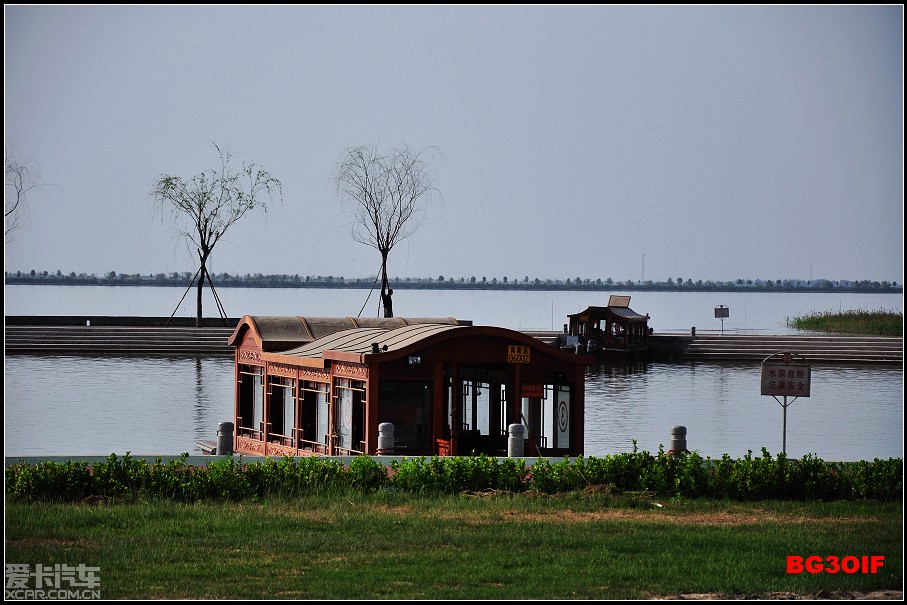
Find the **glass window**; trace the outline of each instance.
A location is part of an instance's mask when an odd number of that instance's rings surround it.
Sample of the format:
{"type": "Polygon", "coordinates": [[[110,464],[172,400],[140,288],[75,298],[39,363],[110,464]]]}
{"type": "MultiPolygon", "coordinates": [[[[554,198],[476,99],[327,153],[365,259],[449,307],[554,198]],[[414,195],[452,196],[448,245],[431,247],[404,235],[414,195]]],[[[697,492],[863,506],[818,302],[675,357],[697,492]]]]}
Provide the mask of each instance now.
{"type": "Polygon", "coordinates": [[[570,418],[571,405],[570,388],[565,385],[559,385],[556,390],[556,396],[555,401],[556,405],[555,412],[555,434],[556,438],[554,447],[558,449],[568,449],[570,446],[570,434],[571,416],[570,418]]]}
{"type": "Polygon", "coordinates": [[[433,383],[429,381],[382,381],[380,388],[379,422],[391,422],[394,426],[395,450],[399,454],[412,453],[433,453],[433,383]]]}
{"type": "Polygon", "coordinates": [[[329,408],[330,400],[329,396],[330,384],[311,381],[303,381],[299,390],[300,410],[300,417],[297,421],[297,426],[302,430],[300,447],[322,453],[326,453],[329,442],[329,408]]]}
{"type": "Polygon", "coordinates": [[[237,420],[237,428],[238,434],[260,439],[260,423],[262,419],[263,383],[263,368],[257,366],[239,365],[239,414],[237,420]]]}
{"type": "Polygon", "coordinates": [[[364,381],[337,378],[335,384],[335,434],[336,444],[340,449],[340,455],[352,453],[364,453],[365,447],[363,442],[364,436],[364,399],[365,385],[364,381]]]}

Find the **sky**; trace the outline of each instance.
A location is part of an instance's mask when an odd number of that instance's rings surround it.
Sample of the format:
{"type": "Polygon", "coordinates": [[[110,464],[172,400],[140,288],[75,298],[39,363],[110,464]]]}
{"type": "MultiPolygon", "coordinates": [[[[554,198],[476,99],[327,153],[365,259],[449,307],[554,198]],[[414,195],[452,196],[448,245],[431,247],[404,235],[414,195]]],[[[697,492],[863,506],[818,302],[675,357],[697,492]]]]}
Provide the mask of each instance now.
{"type": "Polygon", "coordinates": [[[5,270],[156,274],[197,270],[197,257],[149,198],[154,181],[164,174],[188,178],[219,165],[214,143],[230,150],[236,163],[255,162],[283,183],[283,201],[234,225],[213,251],[209,272],[373,277],[381,266],[378,251],[353,241],[329,179],[344,150],[364,145],[438,150],[433,168],[438,192],[425,223],[389,255],[390,276],[645,280],[830,279],[904,282],[903,6],[391,6],[56,6],[4,5],[4,140],[17,157],[34,161],[45,186],[30,195],[28,221],[4,247],[5,270]]]}

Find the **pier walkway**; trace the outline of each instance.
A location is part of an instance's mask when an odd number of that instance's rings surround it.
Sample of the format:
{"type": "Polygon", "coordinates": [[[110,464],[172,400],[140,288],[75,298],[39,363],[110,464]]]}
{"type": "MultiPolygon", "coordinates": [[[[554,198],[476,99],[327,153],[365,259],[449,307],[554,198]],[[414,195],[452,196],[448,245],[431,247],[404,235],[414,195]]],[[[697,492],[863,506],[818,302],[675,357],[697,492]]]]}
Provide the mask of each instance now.
{"type": "MultiPolygon", "coordinates": [[[[140,325],[106,325],[110,323],[136,323],[135,318],[57,318],[60,325],[53,325],[53,318],[39,318],[30,323],[28,317],[6,317],[4,342],[5,354],[66,355],[176,356],[181,355],[232,356],[235,350],[226,344],[235,327],[235,323],[225,326],[192,327],[184,325],[166,326],[167,318],[139,318],[140,325]]],[[[742,361],[758,363],[774,353],[789,351],[801,355],[809,361],[820,363],[838,363],[903,364],[903,338],[885,337],[711,334],[703,335],[657,333],[648,337],[653,359],[664,361],[709,360],[742,361]]],[[[559,332],[523,330],[525,334],[551,344],[557,341],[559,332]]]]}
{"type": "MultiPolygon", "coordinates": [[[[772,354],[783,352],[797,353],[810,362],[838,364],[870,364],[903,365],[904,342],[902,337],[829,336],[819,335],[698,334],[694,337],[689,333],[656,333],[648,336],[652,359],[660,361],[738,361],[759,363],[772,354]]],[[[523,331],[528,334],[551,344],[556,343],[559,331],[523,331]]]]}
{"type": "Polygon", "coordinates": [[[200,328],[179,326],[173,327],[158,326],[52,325],[12,325],[6,324],[4,342],[5,354],[143,356],[165,356],[196,355],[232,357],[235,350],[226,343],[235,327],[204,327],[200,328]]]}
{"type": "Polygon", "coordinates": [[[760,362],[772,354],[782,352],[792,352],[800,355],[810,362],[819,363],[838,363],[903,364],[903,338],[846,336],[796,335],[698,335],[694,338],[690,337],[679,357],[686,360],[727,360],[760,362]]]}

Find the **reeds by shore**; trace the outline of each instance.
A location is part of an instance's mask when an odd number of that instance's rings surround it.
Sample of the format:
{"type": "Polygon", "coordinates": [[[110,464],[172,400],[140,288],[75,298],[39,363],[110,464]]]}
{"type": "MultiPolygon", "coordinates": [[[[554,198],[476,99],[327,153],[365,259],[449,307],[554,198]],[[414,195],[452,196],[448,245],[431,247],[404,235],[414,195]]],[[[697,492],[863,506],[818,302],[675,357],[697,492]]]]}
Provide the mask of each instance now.
{"type": "Polygon", "coordinates": [[[859,335],[890,336],[894,337],[903,336],[903,316],[901,312],[881,310],[877,311],[851,310],[842,312],[814,312],[804,316],[787,319],[788,327],[811,331],[859,335]]]}

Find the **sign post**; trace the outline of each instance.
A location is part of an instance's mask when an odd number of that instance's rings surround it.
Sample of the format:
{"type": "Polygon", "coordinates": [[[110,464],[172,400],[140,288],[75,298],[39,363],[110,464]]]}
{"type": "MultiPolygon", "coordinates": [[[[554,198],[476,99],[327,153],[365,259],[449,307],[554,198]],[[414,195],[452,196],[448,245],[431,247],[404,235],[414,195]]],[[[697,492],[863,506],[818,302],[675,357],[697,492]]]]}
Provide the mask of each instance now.
{"type": "Polygon", "coordinates": [[[768,357],[762,362],[761,375],[761,395],[772,395],[783,408],[783,431],[782,452],[786,454],[786,426],[787,409],[798,397],[810,397],[810,390],[811,368],[803,357],[794,353],[787,352],[774,354],[768,357]],[[792,400],[788,403],[788,396],[793,396],[792,400]],[[778,396],[783,396],[783,402],[779,400],[778,396]],[[798,358],[795,363],[794,356],[798,358]]]}
{"type": "Polygon", "coordinates": [[[723,305],[719,305],[719,306],[715,308],[715,318],[720,318],[721,322],[721,333],[723,336],[723,323],[725,318],[729,317],[729,308],[723,305]]]}

